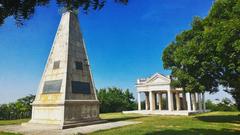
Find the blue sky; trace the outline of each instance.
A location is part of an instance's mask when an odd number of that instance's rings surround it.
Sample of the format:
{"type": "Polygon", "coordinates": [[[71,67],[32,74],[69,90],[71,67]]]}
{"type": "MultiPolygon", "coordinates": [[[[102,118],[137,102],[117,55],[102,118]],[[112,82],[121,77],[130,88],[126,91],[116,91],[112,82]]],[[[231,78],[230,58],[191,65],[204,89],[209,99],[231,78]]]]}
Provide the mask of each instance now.
{"type": "MultiPolygon", "coordinates": [[[[137,78],[147,77],[157,72],[164,74],[169,74],[170,72],[163,69],[161,57],[163,50],[170,42],[174,40],[176,35],[182,31],[190,28],[191,22],[194,16],[206,16],[214,0],[147,0],[130,0],[129,4],[125,6],[111,3],[107,3],[105,7],[100,11],[90,12],[88,15],[80,13],[79,18],[82,32],[84,36],[94,78],[97,88],[116,86],[124,89],[129,88],[135,95],[135,89],[134,85],[137,78]]],[[[36,14],[20,28],[16,27],[12,18],[10,17],[6,19],[5,24],[0,27],[0,103],[4,103],[16,100],[18,98],[30,94],[35,94],[52,44],[60,19],[61,15],[55,3],[51,3],[48,7],[41,7],[36,9],[36,14]]],[[[210,96],[211,100],[217,97],[227,96],[221,92],[213,96],[210,96]]]]}

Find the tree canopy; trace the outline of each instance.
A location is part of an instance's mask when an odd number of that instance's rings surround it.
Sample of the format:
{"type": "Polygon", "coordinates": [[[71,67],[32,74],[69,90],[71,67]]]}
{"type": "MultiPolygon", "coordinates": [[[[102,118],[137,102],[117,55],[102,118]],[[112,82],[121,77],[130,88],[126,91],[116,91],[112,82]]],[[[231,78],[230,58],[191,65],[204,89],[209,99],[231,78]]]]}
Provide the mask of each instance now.
{"type": "Polygon", "coordinates": [[[31,103],[32,103],[35,97],[34,95],[29,95],[19,99],[15,102],[7,104],[4,104],[0,105],[0,120],[4,119],[5,120],[18,119],[27,118],[31,117],[31,113],[32,109],[31,103]]]}
{"type": "MultiPolygon", "coordinates": [[[[15,20],[17,25],[19,26],[23,25],[24,21],[27,20],[28,20],[34,15],[36,7],[41,6],[45,6],[49,5],[50,1],[51,0],[0,0],[0,27],[4,22],[4,21],[7,17],[12,16],[15,20]]],[[[111,0],[56,0],[56,2],[59,7],[59,8],[63,8],[66,10],[80,10],[86,13],[88,13],[91,9],[94,10],[99,10],[103,8],[107,1],[111,1],[111,0]]],[[[113,1],[117,3],[120,3],[126,5],[128,2],[128,0],[112,0],[113,1]]]]}
{"type": "Polygon", "coordinates": [[[101,89],[97,92],[99,103],[100,101],[100,111],[101,113],[112,112],[119,112],[128,110],[132,110],[136,109],[136,104],[134,101],[134,97],[132,93],[131,94],[127,88],[127,90],[123,90],[119,88],[113,87],[111,88],[104,89],[106,88],[101,89]]]}
{"type": "MultiPolygon", "coordinates": [[[[100,103],[100,111],[101,113],[114,112],[119,112],[129,110],[133,110],[137,108],[137,104],[134,100],[134,96],[133,95],[128,89],[124,90],[120,88],[114,87],[110,88],[103,88],[98,91],[97,92],[98,99],[100,103]]],[[[6,104],[0,104],[0,120],[10,120],[15,119],[30,118],[31,116],[32,108],[31,104],[35,98],[35,96],[33,95],[29,95],[19,99],[15,102],[10,103],[6,104]]]]}
{"type": "Polygon", "coordinates": [[[176,36],[176,40],[173,42],[164,50],[162,59],[164,63],[164,68],[172,70],[172,74],[173,78],[172,85],[176,87],[182,87],[185,91],[194,92],[201,92],[208,91],[211,93],[218,91],[220,85],[224,86],[225,90],[231,94],[235,100],[237,104],[238,109],[240,109],[240,39],[240,0],[217,0],[213,5],[207,17],[203,18],[197,17],[194,18],[191,29],[184,31],[176,36]]]}
{"type": "Polygon", "coordinates": [[[212,101],[208,99],[206,102],[206,108],[207,108],[212,111],[229,111],[227,112],[232,111],[238,111],[236,105],[234,103],[233,104],[231,100],[227,98],[223,98],[222,100],[216,99],[217,102],[212,102],[212,101]]]}

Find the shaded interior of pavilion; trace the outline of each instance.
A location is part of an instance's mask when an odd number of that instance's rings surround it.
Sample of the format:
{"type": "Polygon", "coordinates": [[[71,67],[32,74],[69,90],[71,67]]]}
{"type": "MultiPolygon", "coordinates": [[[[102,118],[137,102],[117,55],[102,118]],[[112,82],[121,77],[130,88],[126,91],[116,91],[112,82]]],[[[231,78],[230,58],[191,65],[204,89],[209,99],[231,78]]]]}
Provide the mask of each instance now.
{"type": "Polygon", "coordinates": [[[185,93],[175,90],[171,90],[171,92],[165,91],[158,91],[142,92],[138,92],[138,110],[145,110],[156,111],[154,110],[163,111],[165,110],[170,111],[199,111],[204,112],[204,110],[206,110],[204,98],[204,93],[185,93]],[[141,100],[142,94],[145,99],[143,100],[141,100]]]}

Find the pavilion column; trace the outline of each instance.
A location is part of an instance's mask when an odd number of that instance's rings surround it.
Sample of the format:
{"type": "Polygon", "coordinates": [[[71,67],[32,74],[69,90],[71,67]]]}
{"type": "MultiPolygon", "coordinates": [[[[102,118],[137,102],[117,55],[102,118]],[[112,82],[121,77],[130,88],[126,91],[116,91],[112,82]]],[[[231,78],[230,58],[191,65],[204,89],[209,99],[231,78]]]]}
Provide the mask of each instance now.
{"type": "Polygon", "coordinates": [[[158,97],[158,99],[159,103],[158,101],[159,110],[162,110],[162,93],[158,93],[157,95],[158,97]]]}
{"type": "Polygon", "coordinates": [[[152,111],[155,110],[155,95],[151,90],[149,93],[150,107],[151,112],[152,111]]]}
{"type": "Polygon", "coordinates": [[[206,110],[205,97],[204,91],[202,94],[202,99],[203,109],[204,113],[206,110]]]}
{"type": "Polygon", "coordinates": [[[138,92],[138,110],[141,110],[141,94],[142,93],[138,92]]]}
{"type": "Polygon", "coordinates": [[[187,107],[187,110],[190,111],[191,111],[191,102],[190,93],[188,93],[190,92],[186,93],[187,107]]]}
{"type": "Polygon", "coordinates": [[[182,97],[183,105],[182,103],[183,107],[182,105],[183,110],[187,110],[187,102],[186,93],[184,92],[182,92],[182,97]]]}
{"type": "Polygon", "coordinates": [[[152,106],[153,110],[156,110],[156,93],[153,92],[152,95],[153,96],[152,99],[152,106]]]}
{"type": "Polygon", "coordinates": [[[151,90],[149,93],[149,97],[150,107],[151,112],[152,110],[152,96],[153,94],[151,90]]]}
{"type": "Polygon", "coordinates": [[[193,110],[194,111],[196,111],[196,94],[195,93],[191,93],[192,102],[193,110]]]}
{"type": "Polygon", "coordinates": [[[166,91],[165,93],[166,97],[165,95],[166,98],[165,102],[166,106],[166,110],[168,110],[168,93],[166,91]]]}
{"type": "Polygon", "coordinates": [[[173,98],[172,93],[169,89],[168,92],[168,109],[169,111],[173,111],[173,98]]]}
{"type": "Polygon", "coordinates": [[[202,102],[201,93],[198,93],[198,101],[199,111],[202,112],[202,102]]]}
{"type": "Polygon", "coordinates": [[[176,103],[177,111],[179,111],[181,106],[180,105],[180,99],[179,92],[176,92],[175,96],[176,100],[176,103]]]}
{"type": "Polygon", "coordinates": [[[145,92],[145,110],[149,110],[149,93],[147,92],[145,92]]]}

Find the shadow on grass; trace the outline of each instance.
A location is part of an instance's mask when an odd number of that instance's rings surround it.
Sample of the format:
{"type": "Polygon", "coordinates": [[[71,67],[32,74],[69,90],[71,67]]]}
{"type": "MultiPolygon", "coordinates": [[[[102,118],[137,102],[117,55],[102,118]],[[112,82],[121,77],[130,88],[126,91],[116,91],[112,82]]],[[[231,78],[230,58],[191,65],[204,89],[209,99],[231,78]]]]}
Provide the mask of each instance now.
{"type": "Polygon", "coordinates": [[[191,128],[193,129],[181,130],[171,130],[171,129],[160,131],[151,132],[144,134],[147,135],[239,135],[240,133],[240,131],[234,130],[224,129],[220,130],[208,129],[199,129],[191,128]]]}
{"type": "Polygon", "coordinates": [[[240,116],[238,115],[219,115],[217,116],[198,116],[194,117],[202,121],[208,122],[223,123],[235,123],[240,124],[240,116]]]}

